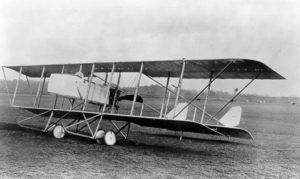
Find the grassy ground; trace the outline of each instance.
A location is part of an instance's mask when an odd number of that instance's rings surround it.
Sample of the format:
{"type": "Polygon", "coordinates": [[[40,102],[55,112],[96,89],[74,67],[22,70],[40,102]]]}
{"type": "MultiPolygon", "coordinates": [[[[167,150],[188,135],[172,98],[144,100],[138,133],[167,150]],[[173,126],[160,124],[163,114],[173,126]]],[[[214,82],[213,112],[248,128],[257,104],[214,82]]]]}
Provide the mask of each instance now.
{"type": "MultiPolygon", "coordinates": [[[[154,129],[134,126],[128,141],[120,140],[116,146],[111,147],[103,145],[98,145],[89,140],[69,136],[61,140],[54,139],[52,136],[19,128],[14,123],[14,119],[28,114],[16,109],[8,107],[7,96],[0,96],[0,177],[9,177],[38,178],[42,177],[61,178],[69,177],[74,178],[189,178],[300,178],[300,156],[300,106],[282,103],[278,104],[274,103],[257,104],[253,103],[236,103],[232,105],[241,105],[243,109],[241,127],[245,128],[253,134],[255,141],[238,140],[194,134],[185,134],[184,140],[180,141],[173,131],[154,129]]],[[[210,102],[208,106],[208,112],[215,112],[221,104],[220,102],[210,102]]],[[[16,98],[18,104],[31,104],[27,97],[16,98]]],[[[157,107],[162,103],[154,99],[148,99],[147,101],[157,107]]],[[[49,105],[49,99],[40,103],[45,106],[49,105]]]]}

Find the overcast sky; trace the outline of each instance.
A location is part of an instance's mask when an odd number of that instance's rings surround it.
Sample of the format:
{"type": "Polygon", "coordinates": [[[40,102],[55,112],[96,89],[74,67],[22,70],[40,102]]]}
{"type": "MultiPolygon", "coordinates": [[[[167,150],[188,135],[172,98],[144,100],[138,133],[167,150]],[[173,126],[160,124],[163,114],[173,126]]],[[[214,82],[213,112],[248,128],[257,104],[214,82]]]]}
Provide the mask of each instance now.
{"type": "MultiPolygon", "coordinates": [[[[7,65],[94,62],[129,60],[150,60],[191,58],[196,59],[227,58],[232,57],[254,59],[262,61],[288,79],[284,81],[257,81],[245,92],[266,95],[286,96],[295,95],[300,96],[300,1],[296,0],[213,0],[177,0],[140,0],[132,1],[50,0],[28,0],[16,1],[12,0],[6,1],[0,0],[0,65],[7,65]]],[[[224,87],[225,81],[221,86],[227,91],[235,88],[236,81],[224,87]]],[[[187,82],[185,87],[197,88],[198,87],[187,82]]],[[[1,72],[0,78],[4,78],[1,72]]]]}

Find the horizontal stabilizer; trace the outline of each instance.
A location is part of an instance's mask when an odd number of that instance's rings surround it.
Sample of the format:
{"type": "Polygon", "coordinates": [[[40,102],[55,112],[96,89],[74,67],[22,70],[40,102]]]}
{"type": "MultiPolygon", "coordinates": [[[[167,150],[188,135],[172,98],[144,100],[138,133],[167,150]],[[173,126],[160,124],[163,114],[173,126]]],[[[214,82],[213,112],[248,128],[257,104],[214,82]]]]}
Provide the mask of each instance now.
{"type": "Polygon", "coordinates": [[[235,127],[239,125],[241,119],[242,109],[240,106],[237,106],[233,107],[218,121],[222,124],[227,127],[235,127]]]}

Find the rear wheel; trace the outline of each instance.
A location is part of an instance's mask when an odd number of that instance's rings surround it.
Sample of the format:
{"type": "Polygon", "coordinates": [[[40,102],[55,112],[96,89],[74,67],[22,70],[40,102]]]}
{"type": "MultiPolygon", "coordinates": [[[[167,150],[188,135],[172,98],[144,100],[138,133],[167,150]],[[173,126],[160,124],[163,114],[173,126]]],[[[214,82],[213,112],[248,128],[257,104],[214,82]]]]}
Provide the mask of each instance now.
{"type": "Polygon", "coordinates": [[[116,136],[117,135],[113,132],[115,131],[109,130],[105,132],[104,136],[104,140],[105,144],[111,146],[115,145],[116,141],[117,141],[116,136]]]}
{"type": "Polygon", "coordinates": [[[65,130],[62,125],[56,125],[53,130],[53,136],[58,139],[60,139],[64,137],[65,135],[65,130]]]}

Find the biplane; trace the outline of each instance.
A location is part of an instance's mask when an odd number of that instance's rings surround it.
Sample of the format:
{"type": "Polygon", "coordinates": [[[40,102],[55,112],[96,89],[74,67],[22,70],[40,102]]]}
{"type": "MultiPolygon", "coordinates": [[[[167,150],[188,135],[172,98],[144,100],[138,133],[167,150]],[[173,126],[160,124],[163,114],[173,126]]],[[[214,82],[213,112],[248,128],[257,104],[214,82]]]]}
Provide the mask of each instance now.
{"type": "Polygon", "coordinates": [[[187,132],[245,139],[253,139],[252,135],[245,129],[239,127],[242,111],[241,106],[233,106],[221,117],[217,118],[222,111],[255,80],[270,79],[284,79],[283,77],[267,66],[259,61],[246,59],[227,59],[193,60],[181,59],[181,60],[147,61],[106,62],[71,64],[28,65],[20,66],[2,66],[5,81],[7,81],[6,70],[10,69],[18,72],[18,78],[12,95],[6,84],[9,99],[12,107],[22,109],[30,112],[31,116],[16,121],[19,126],[52,134],[56,138],[62,138],[67,134],[88,138],[113,146],[117,141],[117,134],[127,140],[130,130],[131,123],[139,126],[166,129],[172,131],[187,132]],[[236,89],[234,96],[229,100],[213,114],[208,113],[207,107],[211,86],[217,79],[242,79],[249,80],[241,90],[236,89]],[[145,98],[139,94],[140,83],[142,75],[161,86],[164,92],[159,109],[150,106],[145,98]],[[21,77],[25,77],[30,90],[30,78],[38,82],[37,92],[33,92],[32,105],[20,105],[16,104],[19,82],[21,77]],[[183,79],[197,79],[210,81],[193,97],[188,99],[181,95],[183,79]],[[124,94],[124,90],[120,87],[121,75],[127,73],[134,73],[137,78],[134,89],[131,94],[124,94]],[[45,97],[45,83],[47,79],[47,92],[53,99],[51,104],[46,107],[40,104],[41,99],[45,97]],[[178,82],[173,89],[170,84],[171,77],[178,82]],[[198,100],[200,95],[205,96],[201,107],[198,100]],[[108,121],[112,127],[106,127],[102,121],[108,121]],[[158,78],[166,80],[166,84],[159,82],[158,78]],[[42,121],[42,125],[36,126],[37,121],[42,121]],[[126,101],[126,106],[121,105],[122,101],[126,101]],[[149,113],[149,109],[155,111],[149,113]],[[105,78],[99,75],[104,74],[105,78]]]}

